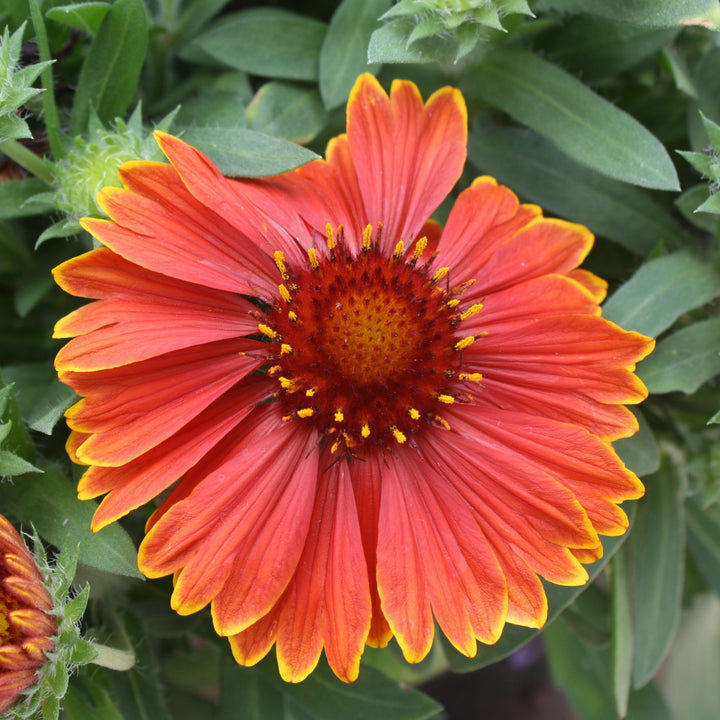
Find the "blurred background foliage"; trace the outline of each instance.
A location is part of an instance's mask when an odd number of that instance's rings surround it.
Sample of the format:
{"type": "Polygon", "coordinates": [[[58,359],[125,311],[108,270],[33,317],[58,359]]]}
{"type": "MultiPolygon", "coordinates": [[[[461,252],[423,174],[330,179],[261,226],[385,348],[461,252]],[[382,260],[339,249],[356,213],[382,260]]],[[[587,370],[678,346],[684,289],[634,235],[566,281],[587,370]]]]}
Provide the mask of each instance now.
{"type": "MultiPolygon", "coordinates": [[[[135,649],[137,664],[127,673],[88,666],[72,677],[61,716],[69,720],[198,720],[359,720],[371,717],[404,720],[441,717],[442,705],[417,688],[449,672],[467,673],[517,654],[537,633],[509,625],[500,642],[467,660],[439,639],[429,658],[417,666],[406,665],[396,647],[367,651],[358,683],[344,686],[323,666],[298,686],[281,683],[272,657],[251,670],[235,666],[225,640],[215,637],[206,613],[181,619],[169,609],[170,580],[142,581],[134,557],[150,507],[94,535],[88,528],[96,503],[77,500],[74,487],[80,471],[65,458],[63,412],[75,399],[56,379],[51,363],[60,343],[50,339],[54,322],[78,304],[52,285],[51,267],[93,246],[76,221],[85,214],[102,215],[93,197],[125,160],[159,156],[149,133],[157,127],[171,130],[206,152],[226,174],[260,176],[284,172],[321,154],[328,139],[344,129],[344,106],[357,74],[370,70],[387,86],[395,76],[414,80],[425,96],[447,83],[462,88],[470,109],[469,161],[462,187],[476,175],[489,173],[550,214],[586,224],[598,237],[587,266],[611,282],[604,315],[626,328],[658,337],[657,350],[638,369],[651,397],[637,410],[641,431],[615,445],[624,460],[646,482],[647,496],[628,509],[634,521],[627,537],[607,539],[605,557],[589,568],[592,582],[584,588],[548,587],[553,621],[541,635],[552,676],[583,720],[714,720],[720,716],[720,371],[718,224],[720,209],[720,11],[717,0],[419,0],[285,0],[257,3],[222,0],[2,0],[0,26],[7,25],[0,50],[0,512],[37,533],[51,546],[80,545],[75,587],[91,586],[84,631],[103,642],[135,649]]],[[[479,711],[453,718],[492,717],[479,711]]]]}

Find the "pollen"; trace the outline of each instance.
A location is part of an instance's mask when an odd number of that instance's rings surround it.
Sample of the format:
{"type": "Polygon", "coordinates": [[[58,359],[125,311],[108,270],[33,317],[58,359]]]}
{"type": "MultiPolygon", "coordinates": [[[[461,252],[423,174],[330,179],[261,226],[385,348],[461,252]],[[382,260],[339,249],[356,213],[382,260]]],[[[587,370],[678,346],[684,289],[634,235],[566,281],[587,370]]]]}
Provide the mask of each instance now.
{"type": "Polygon", "coordinates": [[[330,452],[361,458],[370,447],[389,452],[399,444],[412,444],[417,433],[432,432],[432,426],[450,427],[436,415],[437,403],[465,402],[470,396],[463,382],[481,378],[481,373],[463,372],[464,355],[456,351],[472,346],[476,337],[459,332],[462,321],[482,310],[478,303],[459,311],[460,294],[469,284],[453,290],[437,282],[448,274],[447,267],[431,268],[435,256],[416,266],[428,247],[427,237],[414,239],[410,257],[405,257],[405,241],[381,239],[380,226],[365,225],[351,244],[342,226],[325,228],[329,254],[322,255],[313,248],[307,250],[309,264],[297,267],[276,254],[276,264],[284,281],[278,285],[278,298],[267,312],[267,320],[258,326],[274,347],[268,359],[278,386],[276,400],[281,404],[281,415],[313,423],[317,427],[321,445],[326,438],[330,452]],[[293,316],[286,308],[291,300],[293,316]]]}
{"type": "Polygon", "coordinates": [[[470,346],[474,343],[476,338],[472,335],[463,338],[455,344],[455,350],[462,350],[470,346]]]}
{"type": "Polygon", "coordinates": [[[483,306],[481,303],[477,303],[470,306],[464,312],[460,314],[460,319],[465,320],[479,312],[483,306]]]}
{"type": "Polygon", "coordinates": [[[278,333],[270,327],[268,325],[260,323],[258,326],[258,331],[272,340],[278,339],[278,333]]]}
{"type": "Polygon", "coordinates": [[[316,249],[311,247],[307,250],[308,258],[312,267],[315,269],[319,269],[319,261],[316,249]]]}
{"type": "Polygon", "coordinates": [[[391,425],[390,430],[396,441],[401,444],[406,442],[407,438],[405,434],[396,427],[391,425]]]}
{"type": "Polygon", "coordinates": [[[284,252],[277,250],[274,254],[274,260],[283,280],[287,280],[289,277],[285,263],[284,252]]]}
{"type": "Polygon", "coordinates": [[[332,226],[329,222],[326,226],[326,231],[327,245],[329,250],[335,249],[336,245],[335,236],[334,231],[332,226]]]}
{"type": "Polygon", "coordinates": [[[282,298],[286,303],[290,304],[292,301],[292,296],[289,290],[284,284],[280,284],[278,287],[279,292],[282,298]]]}

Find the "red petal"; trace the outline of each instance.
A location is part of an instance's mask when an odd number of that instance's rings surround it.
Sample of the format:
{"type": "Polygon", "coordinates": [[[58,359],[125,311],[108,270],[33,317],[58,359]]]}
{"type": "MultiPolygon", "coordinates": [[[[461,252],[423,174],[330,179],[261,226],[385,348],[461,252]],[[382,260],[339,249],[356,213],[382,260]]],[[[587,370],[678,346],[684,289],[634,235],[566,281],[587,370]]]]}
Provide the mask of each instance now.
{"type": "Polygon", "coordinates": [[[419,643],[414,641],[412,624],[420,619],[413,610],[417,601],[412,595],[426,598],[441,629],[458,650],[472,657],[476,652],[476,638],[486,643],[493,643],[499,638],[506,618],[508,599],[505,578],[494,551],[465,498],[441,474],[435,472],[435,465],[422,462],[422,445],[419,456],[414,449],[402,449],[396,456],[386,458],[387,468],[384,474],[378,545],[378,584],[385,612],[408,661],[418,661],[427,651],[427,628],[419,643]],[[396,586],[397,579],[409,575],[408,569],[418,567],[422,582],[396,586]],[[394,519],[406,513],[408,520],[395,524],[394,519]]]}
{"type": "MultiPolygon", "coordinates": [[[[315,668],[324,645],[329,665],[340,679],[350,683],[358,677],[360,659],[370,627],[371,606],[367,566],[363,552],[354,496],[346,463],[339,462],[329,468],[320,479],[308,535],[303,552],[292,580],[279,604],[277,642],[277,654],[281,677],[290,682],[300,682],[315,668]]],[[[323,467],[332,462],[327,452],[320,461],[323,467]]]]}
{"type": "Polygon", "coordinates": [[[526,462],[551,475],[571,490],[584,508],[597,531],[606,535],[620,535],[627,529],[627,517],[615,504],[640,497],[645,490],[636,475],[627,469],[608,443],[602,441],[580,428],[543,418],[535,418],[519,412],[469,412],[460,409],[445,414],[451,417],[452,428],[469,436],[476,436],[480,433],[493,438],[522,456],[526,462]]]}
{"type": "Polygon", "coordinates": [[[424,106],[417,87],[408,81],[394,81],[389,98],[372,74],[363,74],[357,81],[351,93],[347,110],[347,131],[352,158],[367,213],[367,222],[372,224],[383,223],[383,233],[390,249],[401,239],[407,241],[415,238],[427,219],[451,190],[461,173],[466,157],[467,129],[467,113],[462,95],[455,89],[443,88],[430,97],[424,106]]]}
{"type": "Polygon", "coordinates": [[[378,526],[383,474],[385,470],[380,457],[375,454],[369,454],[362,461],[350,464],[363,547],[370,577],[370,590],[372,602],[372,619],[367,644],[373,647],[385,647],[392,637],[392,631],[383,613],[377,587],[376,574],[378,538],[378,526]]]}
{"type": "Polygon", "coordinates": [[[517,231],[541,215],[541,209],[533,205],[520,205],[516,195],[505,186],[499,186],[494,178],[483,176],[475,180],[471,187],[460,193],[451,210],[440,243],[441,254],[439,260],[441,264],[451,267],[451,283],[455,285],[477,277],[482,266],[486,264],[501,245],[511,239],[517,231]]]}
{"type": "Polygon", "coordinates": [[[558,584],[575,585],[586,581],[587,573],[566,548],[573,547],[596,547],[598,538],[584,510],[572,492],[561,482],[528,461],[510,445],[504,445],[480,429],[464,430],[462,421],[474,419],[480,413],[458,408],[456,412],[444,412],[451,425],[458,425],[463,433],[436,433],[423,449],[423,454],[457,489],[477,514],[479,525],[484,529],[490,525],[527,565],[537,573],[558,584]],[[446,459],[452,457],[452,466],[446,459]]]}
{"type": "Polygon", "coordinates": [[[146,269],[128,261],[107,248],[99,248],[66,261],[53,270],[54,279],[65,291],[78,296],[97,299],[119,299],[132,302],[145,302],[150,308],[159,303],[176,306],[179,311],[190,308],[202,314],[213,308],[222,318],[231,317],[234,323],[245,321],[248,332],[255,332],[257,324],[247,315],[257,309],[244,298],[223,290],[216,290],[166,276],[146,269]]]}
{"type": "Polygon", "coordinates": [[[237,663],[244,666],[253,666],[265,657],[275,642],[278,628],[278,618],[279,612],[277,605],[267,614],[241,632],[228,637],[233,655],[237,663]]]}
{"type": "Polygon", "coordinates": [[[307,533],[315,490],[318,454],[311,452],[316,439],[313,427],[280,422],[276,407],[265,406],[255,411],[217,447],[208,463],[189,472],[179,486],[192,489],[171,494],[159,511],[139,550],[139,566],[151,578],[176,573],[172,605],[181,614],[194,613],[214,598],[213,611],[216,628],[220,634],[235,634],[268,612],[286,587],[296,566],[307,533]]]}
{"type": "MultiPolygon", "coordinates": [[[[418,662],[424,658],[431,648],[434,636],[434,626],[427,586],[427,571],[418,541],[414,514],[422,509],[409,504],[403,492],[407,477],[397,475],[402,470],[393,462],[383,468],[381,505],[379,518],[377,560],[377,584],[384,614],[408,662],[418,662]]],[[[413,500],[416,493],[409,493],[413,500]]]]}
{"type": "Polygon", "coordinates": [[[266,377],[251,378],[226,393],[191,422],[165,441],[136,459],[120,467],[92,467],[83,475],[78,486],[78,494],[81,499],[88,499],[110,491],[97,510],[92,520],[92,530],[96,531],[159,495],[214,449],[219,442],[238,425],[256,404],[267,398],[268,386],[266,377]]]}
{"type": "Polygon", "coordinates": [[[27,636],[50,637],[56,634],[57,630],[57,624],[54,618],[48,615],[40,610],[32,608],[26,608],[11,611],[7,616],[10,626],[27,636]]]}
{"type": "Polygon", "coordinates": [[[255,346],[249,341],[235,341],[231,343],[210,344],[124,367],[115,372],[113,390],[89,395],[67,411],[68,423],[73,429],[92,435],[74,451],[82,463],[109,466],[119,466],[139,456],[168,438],[192,419],[257,366],[258,360],[237,351],[239,347],[255,346]]]}
{"type": "MultiPolygon", "coordinates": [[[[273,201],[274,191],[270,182],[234,180],[223,177],[219,170],[203,153],[173,136],[156,130],[155,138],[188,190],[195,199],[222,217],[232,228],[230,237],[239,235],[264,251],[270,259],[276,250],[284,251],[289,262],[305,261],[297,241],[307,237],[307,229],[300,219],[295,208],[302,207],[302,193],[297,193],[294,203],[273,201]]],[[[269,272],[268,277],[275,277],[276,273],[269,272]]]]}
{"type": "Polygon", "coordinates": [[[170,166],[153,163],[131,163],[124,166],[123,179],[134,178],[140,192],[106,187],[98,197],[99,204],[115,222],[86,218],[81,223],[85,229],[118,254],[132,262],[161,274],[209,287],[238,293],[267,295],[276,283],[277,272],[270,253],[258,247],[241,232],[226,221],[220,208],[209,208],[197,202],[188,192],[170,166]]]}

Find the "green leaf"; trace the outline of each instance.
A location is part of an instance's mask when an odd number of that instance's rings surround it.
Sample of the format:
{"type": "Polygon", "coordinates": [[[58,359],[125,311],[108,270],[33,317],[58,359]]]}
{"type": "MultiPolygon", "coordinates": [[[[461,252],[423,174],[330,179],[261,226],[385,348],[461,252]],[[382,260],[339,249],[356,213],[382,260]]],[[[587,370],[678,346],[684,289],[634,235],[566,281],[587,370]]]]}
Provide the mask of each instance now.
{"type": "Polygon", "coordinates": [[[45,676],[46,680],[56,698],[63,698],[67,691],[69,682],[69,674],[67,666],[62,662],[57,662],[50,665],[49,670],[45,676]]]}
{"type": "Polygon", "coordinates": [[[0,220],[43,214],[52,211],[55,207],[50,203],[36,203],[31,201],[33,197],[47,189],[47,184],[36,178],[25,178],[0,183],[0,220]]]}
{"type": "Polygon", "coordinates": [[[676,332],[660,341],[651,356],[641,363],[638,370],[639,375],[651,393],[661,393],[680,391],[690,394],[696,391],[700,386],[720,372],[720,318],[714,318],[695,323],[676,332]]]}
{"type": "Polygon", "coordinates": [[[463,84],[466,93],[506,112],[515,119],[547,137],[572,158],[610,177],[637,185],[666,190],[680,190],[678,178],[669,155],[660,141],[632,117],[595,93],[574,77],[557,66],[526,50],[510,46],[502,46],[490,50],[472,73],[468,73],[463,84]]]}
{"type": "Polygon", "coordinates": [[[317,81],[319,72],[319,54],[327,26],[318,20],[283,9],[265,7],[246,10],[223,17],[197,38],[190,47],[197,47],[224,65],[265,77],[293,80],[317,81]]]}
{"type": "Polygon", "coordinates": [[[600,80],[612,78],[632,67],[670,43],[677,34],[679,29],[665,29],[649,28],[586,14],[572,16],[541,34],[537,40],[537,46],[542,49],[543,53],[564,68],[591,84],[600,80]]]}
{"type": "Polygon", "coordinates": [[[63,618],[74,624],[79,622],[83,615],[88,601],[90,589],[90,585],[86,584],[82,591],[66,604],[63,610],[63,618]]]}
{"type": "Polygon", "coordinates": [[[22,475],[33,472],[39,472],[39,469],[32,464],[12,452],[5,450],[0,450],[0,477],[9,477],[22,475]]]}
{"type": "Polygon", "coordinates": [[[584,224],[596,234],[603,236],[639,255],[647,255],[660,243],[669,248],[677,248],[684,241],[684,231],[664,207],[652,199],[646,191],[609,178],[571,159],[548,140],[528,129],[494,127],[488,123],[473,123],[469,137],[469,157],[471,162],[483,171],[496,177],[526,199],[538,204],[550,212],[584,224]]]}
{"type": "Polygon", "coordinates": [[[67,720],[130,720],[124,717],[117,708],[108,691],[85,675],[83,675],[71,684],[63,701],[63,711],[67,720]],[[88,694],[79,692],[80,687],[88,694]]]}
{"type": "Polygon", "coordinates": [[[633,408],[630,408],[638,419],[639,429],[637,433],[631,437],[622,439],[614,442],[613,447],[619,456],[629,469],[639,476],[643,476],[656,472],[660,466],[660,451],[652,430],[641,412],[633,408]]]}
{"type": "Polygon", "coordinates": [[[639,502],[634,524],[626,545],[628,576],[631,580],[631,595],[634,633],[633,682],[635,688],[643,686],[651,679],[669,649],[679,618],[683,582],[684,560],[684,519],[683,506],[679,498],[679,481],[676,470],[666,455],[658,472],[645,480],[646,496],[639,502]]]}
{"type": "Polygon", "coordinates": [[[148,31],[145,6],[142,0],[117,0],[105,16],[87,54],[80,73],[71,116],[70,128],[71,134],[82,134],[88,126],[92,106],[100,121],[107,124],[124,115],[135,96],[138,82],[143,65],[148,42],[148,31]]]}
{"type": "Polygon", "coordinates": [[[30,363],[21,365],[7,366],[3,369],[3,373],[8,380],[15,384],[17,400],[22,416],[31,429],[50,435],[64,412],[77,398],[73,390],[59,381],[53,367],[48,363],[30,363]]]}
{"type": "Polygon", "coordinates": [[[320,93],[326,109],[332,109],[344,104],[358,75],[366,71],[377,72],[377,67],[369,66],[367,57],[369,40],[373,32],[379,25],[378,19],[391,5],[390,0],[343,0],[333,14],[320,51],[319,81],[320,93]]]}
{"type": "Polygon", "coordinates": [[[227,651],[221,656],[220,675],[220,701],[216,720],[287,720],[285,699],[270,678],[258,668],[241,668],[235,662],[227,651]]]}
{"type": "Polygon", "coordinates": [[[712,213],[716,214],[720,214],[720,192],[714,192],[709,196],[707,200],[700,205],[697,209],[698,212],[712,213]]]}
{"type": "MultiPolygon", "coordinates": [[[[581,642],[563,617],[547,629],[544,638],[553,679],[563,689],[583,720],[619,720],[613,699],[610,651],[593,648],[581,642]]],[[[624,720],[671,720],[671,716],[654,684],[649,684],[640,690],[631,692],[628,702],[628,710],[624,720]]]]}
{"type": "Polygon", "coordinates": [[[82,639],[78,639],[75,644],[70,659],[70,663],[81,665],[90,663],[97,657],[98,652],[94,645],[90,642],[82,639]]]}
{"type": "Polygon", "coordinates": [[[183,135],[183,139],[207,154],[224,175],[233,176],[257,177],[279,174],[303,165],[319,156],[304,147],[248,129],[202,128],[187,128],[183,135]]]}
{"type": "Polygon", "coordinates": [[[603,306],[603,316],[629,330],[633,330],[651,336],[656,336],[671,326],[678,317],[709,302],[720,294],[720,274],[715,268],[686,252],[677,252],[647,262],[634,274],[632,278],[617,290],[603,306]]]}
{"type": "Polygon", "coordinates": [[[247,124],[249,128],[269,135],[296,143],[305,144],[314,138],[326,124],[327,114],[317,89],[313,87],[305,87],[281,81],[271,81],[262,86],[246,109],[247,124]]]}
{"type": "Polygon", "coordinates": [[[634,0],[630,3],[626,0],[565,0],[541,0],[535,10],[544,10],[550,8],[573,12],[588,12],[625,22],[656,27],[668,27],[698,24],[715,29],[720,29],[720,10],[715,0],[684,0],[680,3],[675,0],[634,0]]]}
{"type": "Polygon", "coordinates": [[[176,122],[179,127],[218,127],[230,129],[246,127],[245,107],[252,98],[253,94],[247,75],[236,70],[217,75],[212,79],[196,76],[199,81],[204,81],[199,92],[191,98],[184,100],[177,114],[176,122]]]}
{"type": "MultiPolygon", "coordinates": [[[[442,709],[434,700],[414,689],[394,682],[375,669],[363,666],[358,679],[352,684],[343,683],[334,675],[325,662],[321,662],[306,680],[297,684],[284,683],[278,676],[275,658],[271,658],[260,663],[259,668],[274,687],[275,693],[281,693],[289,704],[290,710],[289,717],[296,717],[297,710],[301,711],[302,717],[311,720],[367,720],[371,718],[381,718],[385,720],[422,720],[438,716],[442,709]]],[[[259,687],[267,690],[267,683],[260,683],[259,687]]],[[[237,672],[248,672],[239,668],[237,672]]]]}
{"type": "Polygon", "coordinates": [[[43,720],[58,720],[60,708],[60,700],[51,695],[43,699],[41,708],[43,720]]]}
{"type": "Polygon", "coordinates": [[[715,514],[701,509],[694,499],[688,498],[685,502],[688,547],[693,558],[708,586],[720,597],[720,522],[715,514]]]}
{"type": "Polygon", "coordinates": [[[612,683],[615,705],[618,717],[623,718],[627,713],[628,703],[630,694],[633,663],[633,625],[631,607],[628,570],[625,551],[623,547],[614,555],[611,565],[612,614],[612,642],[611,646],[612,662],[612,683]]]}
{"type": "Polygon", "coordinates": [[[717,233],[719,220],[715,214],[711,213],[699,212],[698,208],[704,204],[708,199],[709,195],[709,189],[706,183],[699,183],[685,190],[682,195],[675,199],[674,203],[682,215],[684,219],[704,232],[714,235],[717,233]]]}
{"type": "MultiPolygon", "coordinates": [[[[499,641],[491,646],[480,644],[475,658],[467,658],[454,649],[442,635],[441,640],[451,668],[458,672],[467,672],[501,660],[542,632],[542,629],[531,629],[507,624],[499,641]]],[[[548,600],[548,616],[546,628],[585,590],[587,586],[601,571],[615,552],[625,540],[625,536],[618,537],[601,537],[604,551],[603,557],[595,562],[585,566],[589,576],[588,584],[577,587],[564,587],[543,582],[548,600]]],[[[631,516],[635,507],[635,503],[626,503],[623,509],[631,516]]]]}
{"type": "Polygon", "coordinates": [[[428,38],[426,43],[416,43],[408,45],[407,40],[413,28],[413,23],[403,18],[397,18],[387,23],[373,32],[368,46],[367,57],[368,63],[424,63],[443,58],[448,55],[448,51],[440,39],[436,37],[428,38]]]}
{"type": "Polygon", "coordinates": [[[118,610],[117,618],[118,635],[111,639],[112,645],[116,647],[121,644],[135,652],[137,661],[131,669],[125,672],[101,669],[98,674],[107,677],[112,689],[112,695],[125,720],[172,720],[167,708],[162,685],[160,681],[158,663],[152,646],[137,619],[124,610],[118,610]]]}
{"type": "Polygon", "coordinates": [[[710,593],[696,598],[691,608],[684,613],[676,639],[663,671],[664,694],[676,720],[713,720],[720,717],[720,685],[717,680],[720,675],[720,599],[710,593]]]}
{"type": "Polygon", "coordinates": [[[84,232],[79,222],[70,218],[65,218],[55,223],[44,230],[39,236],[35,244],[36,250],[48,240],[56,238],[64,238],[71,237],[79,233],[84,232]]]}
{"type": "Polygon", "coordinates": [[[90,529],[90,522],[97,505],[94,501],[82,501],[78,499],[73,485],[63,474],[55,464],[41,466],[45,473],[31,475],[13,483],[3,485],[3,506],[24,522],[33,524],[41,536],[59,548],[66,542],[79,547],[79,560],[86,564],[112,573],[134,577],[142,577],[137,569],[136,550],[126,531],[116,523],[94,534],[90,529]]]}
{"type": "Polygon", "coordinates": [[[104,18],[110,9],[110,4],[106,2],[92,1],[52,7],[46,12],[46,16],[50,19],[76,29],[89,35],[94,36],[98,31],[104,18]]]}
{"type": "MultiPolygon", "coordinates": [[[[3,441],[4,448],[28,463],[34,461],[35,455],[35,450],[33,442],[21,416],[21,412],[16,397],[16,393],[12,383],[7,385],[0,374],[0,419],[6,426],[3,441]]],[[[8,459],[8,462],[15,463],[16,461],[8,459]]]]}

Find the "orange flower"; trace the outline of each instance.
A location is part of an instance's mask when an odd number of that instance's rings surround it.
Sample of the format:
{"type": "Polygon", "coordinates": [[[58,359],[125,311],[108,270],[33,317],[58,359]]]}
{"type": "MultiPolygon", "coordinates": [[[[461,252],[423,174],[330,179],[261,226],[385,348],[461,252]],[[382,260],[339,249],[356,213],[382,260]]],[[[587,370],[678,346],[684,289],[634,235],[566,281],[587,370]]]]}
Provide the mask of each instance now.
{"type": "Polygon", "coordinates": [[[15,529],[6,518],[0,515],[0,715],[16,704],[25,690],[37,681],[37,670],[46,662],[46,654],[54,649],[54,637],[57,633],[56,619],[47,613],[54,607],[43,583],[43,579],[35,561],[15,529]]]}
{"type": "Polygon", "coordinates": [[[253,665],[275,644],[282,677],[297,682],[311,673],[324,647],[331,668],[346,682],[356,678],[364,645],[384,646],[394,634],[408,661],[420,661],[430,649],[436,622],[454,646],[467,655],[499,638],[506,622],[538,628],[546,621],[547,601],[539,577],[564,585],[582,585],[588,576],[582,565],[603,553],[598,535],[622,535],[628,522],[618,503],[642,495],[642,485],[617,457],[609,442],[636,432],[636,421],[623,404],[640,402],[647,392],[632,371],[654,342],[599,317],[605,282],[578,267],[594,241],[586,227],[548,218],[487,176],[458,196],[444,228],[428,219],[459,178],[466,158],[466,109],[459,91],[445,87],[424,103],[412,82],[395,82],[389,97],[371,75],[362,75],[349,98],[347,133],[330,141],[326,159],[263,181],[226,179],[203,154],[168,134],[156,136],[170,163],[128,162],[119,173],[125,189],[106,188],[98,199],[111,220],[86,219],[83,226],[106,246],[69,261],[55,271],[57,282],[71,294],[97,299],[57,323],[56,337],[74,337],[56,357],[61,379],[85,397],[66,413],[72,433],[67,446],[74,460],[91,466],[79,484],[82,499],[107,493],[93,520],[97,530],[174,486],[150,520],[138,561],[147,577],[174,575],[173,608],[185,615],[210,604],[217,633],[228,637],[238,663],[253,665]]]}

